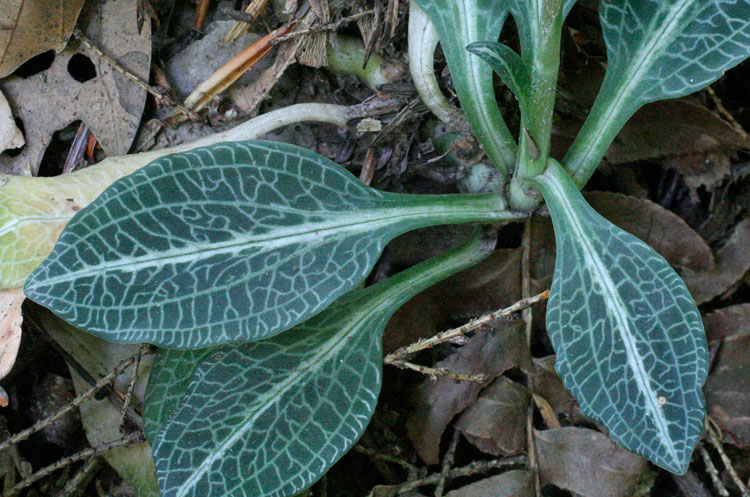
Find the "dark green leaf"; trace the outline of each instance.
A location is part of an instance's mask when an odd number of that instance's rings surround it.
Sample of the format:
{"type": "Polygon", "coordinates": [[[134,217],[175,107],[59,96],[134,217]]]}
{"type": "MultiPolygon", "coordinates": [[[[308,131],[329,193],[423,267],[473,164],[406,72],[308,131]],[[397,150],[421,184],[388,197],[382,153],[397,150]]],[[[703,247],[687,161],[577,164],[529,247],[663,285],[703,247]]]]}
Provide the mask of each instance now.
{"type": "Polygon", "coordinates": [[[291,145],[258,141],[225,143],[160,158],[129,176],[117,181],[69,222],[50,257],[29,277],[24,293],[76,326],[113,342],[148,342],[171,348],[199,348],[227,342],[256,340],[272,336],[317,313],[365,278],[386,243],[401,233],[427,225],[507,219],[514,216],[502,211],[504,202],[499,195],[412,195],[384,193],[365,186],[340,166],[312,152],[291,145]]]}
{"type": "Polygon", "coordinates": [[[363,432],[374,410],[381,385],[382,367],[381,335],[389,318],[400,305],[426,287],[485,258],[494,246],[494,238],[474,237],[470,243],[413,267],[379,284],[344,296],[321,313],[291,330],[273,338],[253,343],[221,346],[199,365],[178,408],[158,433],[154,442],[154,454],[163,497],[247,496],[252,497],[294,495],[312,484],[356,442],[363,432]]]}
{"type": "Polygon", "coordinates": [[[565,385],[577,398],[584,413],[608,427],[611,438],[626,448],[645,456],[658,465],[676,473],[685,473],[703,428],[706,406],[701,389],[707,376],[707,346],[700,315],[683,282],[665,260],[643,242],[613,225],[595,212],[585,201],[568,175],[553,159],[546,172],[535,179],[549,207],[556,234],[557,256],[547,315],[547,328],[557,355],[556,368],[565,385]]]}
{"type": "Polygon", "coordinates": [[[594,105],[582,129],[564,160],[564,164],[579,186],[585,183],[626,121],[644,104],[655,100],[680,97],[704,88],[722,76],[725,71],[750,56],[750,0],[602,0],[599,6],[602,28],[608,56],[606,76],[594,105]]]}
{"type": "Polygon", "coordinates": [[[529,69],[518,54],[510,48],[503,44],[495,42],[477,42],[469,45],[466,49],[470,52],[484,59],[494,70],[516,97],[519,102],[523,116],[528,115],[528,104],[529,92],[531,85],[531,77],[529,69]]]}
{"type": "Polygon", "coordinates": [[[144,401],[143,426],[145,434],[150,443],[153,444],[157,433],[174,411],[182,398],[189,384],[196,366],[220,347],[210,347],[205,349],[187,350],[166,349],[160,348],[157,353],[157,357],[149,376],[147,389],[144,401]]]}

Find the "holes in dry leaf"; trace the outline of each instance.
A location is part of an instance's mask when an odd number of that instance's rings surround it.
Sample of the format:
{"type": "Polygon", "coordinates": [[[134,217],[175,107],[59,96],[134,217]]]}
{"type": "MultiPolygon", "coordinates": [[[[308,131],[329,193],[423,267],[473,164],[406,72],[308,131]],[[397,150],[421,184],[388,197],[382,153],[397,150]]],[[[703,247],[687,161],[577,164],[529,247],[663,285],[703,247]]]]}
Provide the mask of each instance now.
{"type": "Polygon", "coordinates": [[[74,79],[80,83],[85,83],[85,82],[95,78],[97,74],[96,69],[90,58],[80,53],[76,53],[71,58],[67,67],[68,72],[74,79]]]}
{"type": "Polygon", "coordinates": [[[55,54],[53,50],[49,50],[33,57],[17,68],[14,74],[24,79],[47,70],[52,64],[55,58],[55,54]]]}
{"type": "Polygon", "coordinates": [[[45,177],[50,177],[59,175],[62,173],[65,161],[76,134],[81,121],[77,120],[53,134],[51,141],[46,150],[41,161],[38,172],[38,176],[45,177]]]}
{"type": "MultiPolygon", "coordinates": [[[[2,153],[4,153],[11,157],[15,157],[19,155],[22,151],[25,144],[20,147],[11,149],[7,149],[2,153]]],[[[22,120],[19,118],[14,116],[14,120],[17,127],[20,130],[24,137],[26,136],[25,127],[22,120]]]]}

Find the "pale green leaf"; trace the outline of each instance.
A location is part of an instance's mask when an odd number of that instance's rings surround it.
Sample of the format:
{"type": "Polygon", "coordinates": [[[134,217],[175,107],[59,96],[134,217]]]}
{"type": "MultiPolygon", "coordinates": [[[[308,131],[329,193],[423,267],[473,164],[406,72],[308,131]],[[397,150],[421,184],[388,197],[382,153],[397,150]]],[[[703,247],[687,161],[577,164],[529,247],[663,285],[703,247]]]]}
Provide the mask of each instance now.
{"type": "Polygon", "coordinates": [[[208,496],[246,497],[291,496],[310,486],[347,451],[354,445],[364,431],[375,408],[381,384],[382,370],[381,335],[389,318],[397,308],[417,293],[438,281],[485,258],[494,248],[494,237],[477,237],[467,244],[409,269],[376,285],[344,296],[321,313],[291,330],[270,339],[246,344],[221,346],[199,364],[179,407],[159,431],[154,442],[154,456],[163,497],[208,496]]]}
{"type": "Polygon", "coordinates": [[[495,0],[415,0],[428,16],[436,28],[443,52],[450,70],[454,86],[462,107],[478,139],[489,157],[496,165],[504,170],[510,170],[515,162],[515,143],[499,111],[495,97],[492,79],[492,70],[487,64],[468,53],[465,48],[469,44],[481,41],[497,41],[508,12],[504,2],[495,0]]]}
{"type": "Polygon", "coordinates": [[[200,348],[227,342],[261,339],[282,332],[318,312],[360,282],[368,274],[385,244],[400,233],[428,225],[480,221],[490,222],[518,216],[503,212],[504,202],[499,195],[413,195],[385,193],[365,186],[340,166],[316,154],[292,145],[258,141],[224,143],[159,158],[131,175],[117,181],[68,223],[51,255],[28,278],[24,293],[76,326],[113,342],[148,342],[171,348],[200,348]]]}
{"type": "Polygon", "coordinates": [[[554,160],[550,160],[547,172],[534,179],[543,194],[551,214],[556,234],[557,256],[547,315],[547,329],[557,355],[556,368],[565,385],[578,400],[583,413],[607,426],[611,438],[626,448],[645,456],[658,465],[678,474],[686,472],[694,448],[700,438],[704,423],[705,405],[701,390],[707,375],[707,346],[700,315],[682,280],[661,256],[643,242],[613,225],[595,212],[585,201],[568,175],[554,160]]]}
{"type": "Polygon", "coordinates": [[[704,88],[722,76],[725,71],[750,56],[750,0],[601,0],[599,8],[604,39],[607,47],[607,72],[598,96],[585,124],[565,158],[563,163],[579,186],[587,181],[616,135],[628,119],[645,103],[661,99],[680,97],[704,88]]]}

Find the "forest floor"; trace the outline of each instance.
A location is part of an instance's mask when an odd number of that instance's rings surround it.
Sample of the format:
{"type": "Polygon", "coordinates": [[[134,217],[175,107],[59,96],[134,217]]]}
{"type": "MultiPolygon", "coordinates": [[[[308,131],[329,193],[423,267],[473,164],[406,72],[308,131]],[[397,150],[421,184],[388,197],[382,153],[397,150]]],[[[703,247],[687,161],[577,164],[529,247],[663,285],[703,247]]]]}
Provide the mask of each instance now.
{"type": "MultiPolygon", "coordinates": [[[[545,300],[472,331],[464,344],[441,344],[408,359],[425,367],[423,373],[386,364],[378,409],[364,437],[309,491],[316,496],[533,496],[536,481],[543,496],[740,496],[750,477],[750,139],[750,63],[744,62],[705,90],[684,98],[646,105],[623,129],[585,190],[586,198],[603,216],[652,245],[684,278],[704,317],[712,363],[705,391],[710,422],[686,475],[678,477],[611,443],[604,428],[583,415],[554,372],[554,352],[544,329],[545,300]]],[[[387,191],[418,193],[456,192],[465,167],[446,161],[435,139],[441,126],[419,101],[407,71],[408,1],[364,0],[330,3],[330,18],[312,34],[291,36],[263,46],[265,55],[225,91],[212,95],[202,109],[181,113],[187,97],[227,61],[284,23],[284,16],[269,4],[236,42],[221,41],[238,21],[234,1],[113,0],[84,3],[75,34],[62,52],[45,51],[0,80],[0,89],[26,142],[0,153],[0,172],[54,177],[113,156],[172,146],[227,129],[253,116],[296,103],[314,102],[356,105],[371,99],[390,99],[394,110],[345,131],[328,124],[300,123],[271,132],[266,139],[298,144],[340,163],[368,184],[387,191]],[[326,39],[335,51],[337,35],[359,39],[365,34],[366,48],[388,67],[390,81],[375,92],[358,76],[307,65],[325,61],[326,39]]],[[[499,227],[499,246],[487,260],[435,286],[408,302],[389,322],[384,339],[385,354],[548,290],[556,256],[551,221],[541,212],[527,222],[499,227]]],[[[0,477],[13,495],[137,496],[137,492],[110,465],[109,452],[99,450],[71,458],[109,441],[89,432],[91,423],[77,408],[0,454],[0,477]],[[46,467],[50,473],[27,485],[22,479],[46,467]]],[[[59,337],[60,322],[29,301],[23,306],[22,340],[14,368],[2,382],[8,405],[0,409],[0,430],[12,435],[54,414],[88,388],[85,381],[74,384],[71,371],[91,370],[59,337]]],[[[605,70],[606,53],[599,29],[595,0],[579,1],[566,22],[551,155],[561,159],[590,107],[605,70]]],[[[379,281],[456,244],[468,231],[461,226],[417,230],[390,243],[367,282],[379,281]]],[[[139,444],[140,399],[129,394],[132,367],[97,395],[97,402],[110,403],[126,414],[120,434],[127,443],[139,444]]],[[[519,128],[514,97],[498,79],[495,89],[510,130],[519,128]]],[[[435,63],[442,88],[458,106],[440,50],[435,63]]],[[[511,22],[501,36],[508,45],[518,46],[511,22]]],[[[481,149],[467,137],[469,153],[481,160],[481,149]]],[[[153,355],[151,349],[135,347],[133,353],[153,355]]]]}

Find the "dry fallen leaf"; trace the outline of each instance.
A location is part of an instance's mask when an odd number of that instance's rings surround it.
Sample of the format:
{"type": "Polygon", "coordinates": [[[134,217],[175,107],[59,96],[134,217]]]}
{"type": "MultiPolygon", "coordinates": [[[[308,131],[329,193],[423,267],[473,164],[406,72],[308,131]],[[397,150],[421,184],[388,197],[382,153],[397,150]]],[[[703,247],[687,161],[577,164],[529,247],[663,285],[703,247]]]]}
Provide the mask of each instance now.
{"type": "Polygon", "coordinates": [[[524,470],[512,470],[473,483],[447,493],[445,497],[532,497],[534,494],[534,477],[532,472],[524,470]]]}
{"type": "Polygon", "coordinates": [[[561,428],[535,432],[535,440],[540,476],[543,481],[586,497],[630,497],[647,463],[645,459],[620,447],[603,434],[589,429],[573,427],[561,428]]]}
{"type": "Polygon", "coordinates": [[[715,343],[720,343],[719,351],[713,363],[712,368],[704,388],[709,413],[726,434],[726,439],[740,447],[750,447],[750,304],[741,304],[728,307],[708,315],[704,318],[708,337],[715,343]]]}
{"type": "Polygon", "coordinates": [[[710,342],[735,335],[750,333],[750,303],[733,305],[720,309],[705,315],[703,321],[706,333],[707,339],[710,342]]]}
{"type": "Polygon", "coordinates": [[[522,452],[526,445],[526,429],[527,409],[530,398],[528,390],[523,386],[505,377],[500,377],[482,391],[476,402],[462,413],[455,425],[456,429],[462,432],[469,442],[483,452],[496,456],[505,455],[513,455],[522,452]]]}
{"type": "Polygon", "coordinates": [[[22,320],[21,309],[21,305],[25,297],[21,288],[7,289],[0,291],[0,379],[4,378],[11,370],[15,362],[21,339],[21,326],[22,320]]]}
{"type": "Polygon", "coordinates": [[[724,246],[717,251],[715,259],[716,263],[714,271],[700,272],[687,271],[683,276],[686,284],[697,304],[701,304],[709,301],[725,292],[734,284],[739,281],[750,268],[750,223],[750,219],[743,219],[736,227],[724,246]]]}
{"type": "MultiPolygon", "coordinates": [[[[750,144],[747,135],[705,107],[685,100],[675,99],[651,103],[645,106],[630,119],[608,151],[606,157],[610,163],[618,164],[658,158],[697,154],[719,149],[736,149],[747,148],[750,144]]],[[[694,171],[686,170],[687,175],[694,171]]]]}
{"type": "Polygon", "coordinates": [[[65,46],[85,0],[12,0],[0,2],[0,17],[3,21],[0,27],[0,78],[7,76],[30,58],[48,50],[60,50],[65,46]]]}
{"type": "MultiPolygon", "coordinates": [[[[0,155],[0,163],[7,172],[16,174],[29,169],[36,175],[42,157],[55,132],[77,120],[82,120],[90,127],[107,155],[124,155],[128,151],[137,130],[145,102],[146,93],[132,81],[115,70],[82,43],[76,50],[69,47],[56,57],[51,66],[44,72],[25,78],[12,76],[0,83],[1,88],[24,125],[27,144],[17,156],[0,155]],[[95,72],[95,78],[80,82],[72,76],[69,68],[88,67],[95,72]]],[[[94,8],[81,13],[82,31],[97,44],[102,51],[141,79],[148,79],[151,52],[150,29],[145,25],[142,34],[138,32],[136,15],[137,3],[129,0],[112,0],[94,3],[94,8]]]]}
{"type": "MultiPolygon", "coordinates": [[[[488,259],[437,284],[413,298],[398,310],[388,323],[383,340],[383,346],[386,353],[415,341],[420,338],[425,338],[445,329],[445,323],[465,319],[467,320],[512,304],[520,298],[520,249],[501,249],[493,252],[488,259]]],[[[399,249],[411,243],[394,248],[394,264],[411,265],[428,257],[437,246],[436,254],[452,245],[441,243],[439,239],[405,238],[420,246],[428,248],[419,252],[405,253],[399,249]]],[[[461,235],[454,231],[445,231],[441,233],[452,234],[453,245],[461,235]]]]}
{"type": "MultiPolygon", "coordinates": [[[[417,389],[413,396],[414,407],[407,422],[408,434],[420,456],[428,464],[435,464],[439,462],[440,441],[444,430],[455,416],[474,403],[483,385],[476,382],[463,381],[459,382],[447,377],[440,377],[435,381],[427,378],[417,389]]],[[[490,379],[494,379],[509,369],[528,365],[529,359],[526,349],[521,323],[499,323],[499,329],[490,331],[482,330],[477,332],[468,343],[455,350],[447,357],[437,363],[436,367],[444,368],[452,372],[469,375],[484,374],[490,379]]]]}
{"type": "Polygon", "coordinates": [[[25,142],[22,132],[17,127],[9,106],[4,94],[0,91],[0,153],[7,149],[13,149],[21,147],[25,142]]]}

